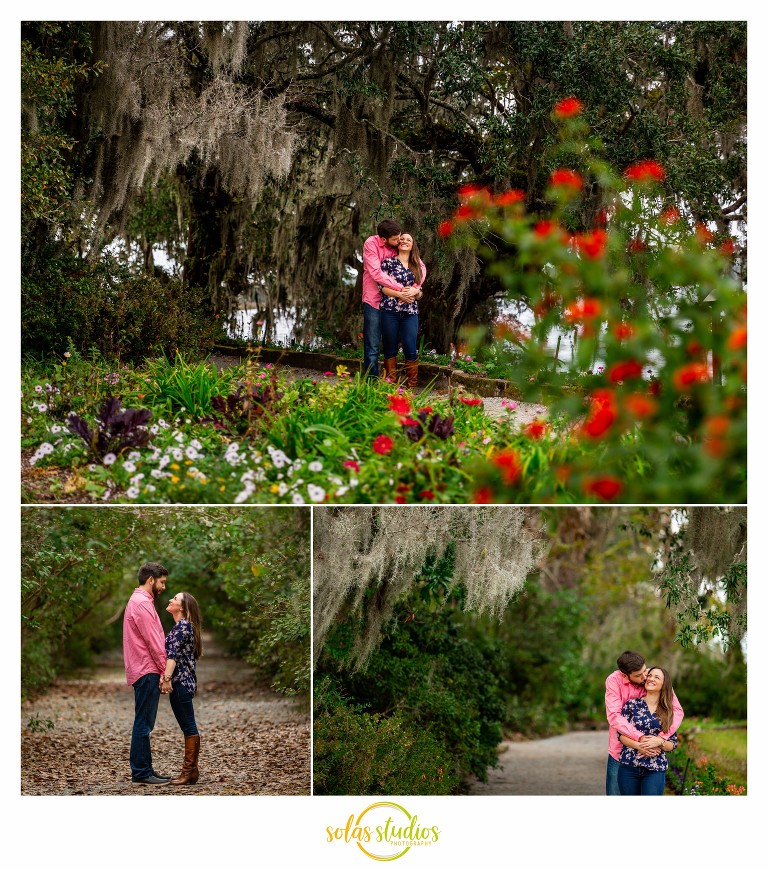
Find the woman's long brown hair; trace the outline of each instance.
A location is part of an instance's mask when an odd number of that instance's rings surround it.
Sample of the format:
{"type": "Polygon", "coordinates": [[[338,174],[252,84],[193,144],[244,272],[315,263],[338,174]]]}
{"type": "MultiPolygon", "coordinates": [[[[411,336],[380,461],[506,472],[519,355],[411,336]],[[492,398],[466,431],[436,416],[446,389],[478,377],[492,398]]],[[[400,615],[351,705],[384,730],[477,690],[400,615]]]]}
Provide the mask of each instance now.
{"type": "Polygon", "coordinates": [[[655,669],[659,670],[663,673],[664,681],[660,693],[656,712],[661,722],[662,731],[668,732],[672,724],[673,716],[673,690],[670,673],[660,666],[654,666],[653,668],[649,668],[649,672],[655,669]]]}
{"type": "Polygon", "coordinates": [[[195,659],[199,659],[202,655],[202,624],[199,606],[195,598],[190,593],[182,592],[182,611],[184,618],[188,620],[192,625],[194,638],[194,653],[195,659]]]}
{"type": "Polygon", "coordinates": [[[408,267],[413,274],[416,280],[416,283],[420,285],[422,281],[422,276],[420,260],[420,254],[418,246],[412,235],[412,247],[409,253],[409,258],[408,267]]]}

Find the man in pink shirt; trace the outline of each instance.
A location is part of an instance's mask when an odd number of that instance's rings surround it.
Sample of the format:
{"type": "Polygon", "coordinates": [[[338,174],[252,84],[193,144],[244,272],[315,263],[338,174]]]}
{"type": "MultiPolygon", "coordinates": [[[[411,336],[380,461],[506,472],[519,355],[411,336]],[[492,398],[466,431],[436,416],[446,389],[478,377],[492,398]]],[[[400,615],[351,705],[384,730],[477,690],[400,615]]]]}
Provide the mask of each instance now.
{"type": "Polygon", "coordinates": [[[620,795],[618,783],[619,760],[623,746],[619,738],[619,733],[640,742],[641,748],[637,750],[641,755],[654,756],[660,752],[660,747],[668,737],[677,731],[685,714],[677,698],[673,693],[673,720],[668,732],[661,732],[659,736],[644,735],[622,715],[622,708],[629,699],[646,696],[644,685],[648,672],[645,659],[640,653],[633,651],[626,651],[617,658],[618,669],[610,674],[606,681],[605,704],[609,728],[609,751],[606,775],[606,795],[620,795]]]}
{"type": "Polygon", "coordinates": [[[135,713],[130,750],[130,763],[133,782],[148,784],[160,784],[168,782],[170,778],[158,774],[153,770],[150,740],[150,734],[154,727],[161,690],[161,677],[164,673],[166,661],[164,632],[153,601],[165,590],[168,572],[163,566],[156,563],[146,563],[138,571],[138,584],[126,606],[123,625],[123,640],[124,658],[127,682],[134,688],[135,713]]]}
{"type": "Polygon", "coordinates": [[[380,264],[385,259],[396,255],[402,227],[394,220],[388,219],[381,221],[377,227],[377,235],[370,236],[365,242],[363,248],[363,277],[362,284],[364,357],[363,374],[372,377],[378,376],[379,370],[378,363],[381,339],[380,313],[379,309],[381,297],[380,284],[393,290],[404,291],[415,298],[419,295],[419,290],[414,288],[404,288],[389,275],[381,271],[380,264]]]}

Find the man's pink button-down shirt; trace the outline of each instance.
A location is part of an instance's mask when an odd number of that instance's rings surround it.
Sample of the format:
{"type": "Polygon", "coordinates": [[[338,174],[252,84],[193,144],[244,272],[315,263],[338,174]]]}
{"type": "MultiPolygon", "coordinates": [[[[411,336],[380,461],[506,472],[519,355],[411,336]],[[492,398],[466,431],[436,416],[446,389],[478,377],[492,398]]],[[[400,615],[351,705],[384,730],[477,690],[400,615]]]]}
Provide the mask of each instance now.
{"type": "MultiPolygon", "coordinates": [[[[644,734],[629,722],[621,713],[624,703],[631,698],[645,697],[646,692],[645,688],[632,682],[625,678],[621,671],[617,670],[607,677],[605,695],[606,713],[610,728],[609,737],[609,754],[618,761],[620,757],[623,746],[617,734],[621,733],[633,740],[639,740],[644,734]]],[[[672,724],[668,732],[661,732],[661,736],[668,737],[677,731],[684,717],[683,709],[673,692],[673,719],[672,724]]]]}
{"type": "Polygon", "coordinates": [[[149,673],[164,674],[166,661],[164,632],[158,615],[155,609],[152,595],[138,586],[134,591],[125,609],[123,628],[123,640],[124,658],[127,682],[131,686],[142,676],[149,673]]]}
{"type": "MultiPolygon", "coordinates": [[[[373,235],[366,240],[363,247],[363,261],[364,265],[362,301],[379,310],[381,299],[380,284],[394,290],[399,290],[403,288],[392,276],[381,270],[381,263],[384,259],[397,255],[397,250],[389,246],[381,236],[373,235]]],[[[420,260],[422,278],[420,286],[426,280],[426,268],[422,260],[420,260]]]]}

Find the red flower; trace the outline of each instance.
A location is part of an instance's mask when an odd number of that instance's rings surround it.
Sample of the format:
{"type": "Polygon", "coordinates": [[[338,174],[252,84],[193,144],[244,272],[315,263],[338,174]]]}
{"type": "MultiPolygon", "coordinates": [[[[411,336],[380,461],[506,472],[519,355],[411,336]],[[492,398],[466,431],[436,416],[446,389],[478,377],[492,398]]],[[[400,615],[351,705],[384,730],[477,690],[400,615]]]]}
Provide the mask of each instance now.
{"type": "Polygon", "coordinates": [[[709,381],[709,371],[707,363],[703,362],[691,362],[681,367],[674,372],[672,380],[675,387],[681,391],[685,391],[698,383],[704,383],[709,381]]]}
{"type": "Polygon", "coordinates": [[[525,193],[521,190],[513,189],[497,194],[494,198],[494,204],[501,206],[508,206],[525,200],[525,193]]]}
{"type": "Polygon", "coordinates": [[[566,118],[573,117],[581,113],[583,106],[582,102],[577,98],[572,96],[564,99],[557,103],[554,108],[554,115],[559,118],[566,118]]]}
{"type": "Polygon", "coordinates": [[[381,455],[388,455],[392,450],[394,446],[394,442],[390,436],[381,434],[373,440],[372,445],[373,451],[381,455]]]}
{"type": "Polygon", "coordinates": [[[722,254],[726,256],[730,256],[734,254],[736,250],[735,242],[731,238],[722,244],[719,249],[722,254]]]}
{"type": "Polygon", "coordinates": [[[641,183],[656,182],[660,182],[664,180],[666,174],[664,169],[658,162],[651,160],[645,160],[632,165],[625,170],[625,176],[628,180],[641,183]]]}
{"type": "Polygon", "coordinates": [[[589,233],[576,234],[575,241],[578,250],[586,255],[589,259],[598,259],[604,254],[607,244],[608,236],[605,230],[601,229],[597,229],[589,233]]]}
{"type": "Polygon", "coordinates": [[[325,371],[324,374],[325,377],[331,377],[335,374],[333,372],[329,371],[325,371]]]}
{"type": "Polygon", "coordinates": [[[725,415],[718,415],[708,419],[705,424],[705,434],[703,438],[703,448],[707,453],[715,458],[719,458],[726,454],[728,446],[725,437],[731,422],[725,415]]]}
{"type": "Polygon", "coordinates": [[[657,403],[648,395],[641,393],[632,393],[625,398],[625,405],[628,411],[634,416],[639,418],[653,415],[657,409],[657,403]]]}
{"type": "Polygon", "coordinates": [[[405,415],[411,412],[411,408],[410,403],[407,397],[398,395],[388,395],[389,402],[388,409],[398,414],[405,415]]]}
{"type": "Polygon", "coordinates": [[[479,213],[473,206],[466,204],[461,204],[456,210],[454,216],[457,221],[468,220],[477,217],[479,213]]]}
{"type": "Polygon", "coordinates": [[[681,217],[679,210],[674,207],[668,207],[660,214],[660,221],[668,226],[678,222],[681,217]]]}
{"type": "Polygon", "coordinates": [[[533,228],[533,234],[540,238],[545,238],[552,234],[553,231],[557,228],[557,224],[550,220],[541,220],[533,228]]]}
{"type": "Polygon", "coordinates": [[[419,497],[424,500],[433,500],[435,497],[434,493],[430,490],[426,489],[419,492],[419,497]]]}
{"type": "Polygon", "coordinates": [[[589,437],[598,438],[603,436],[618,418],[618,414],[615,403],[615,394],[610,390],[606,389],[594,390],[590,397],[591,403],[590,411],[583,425],[583,430],[589,437]]]}
{"type": "Polygon", "coordinates": [[[425,406],[417,410],[419,413],[430,414],[431,414],[433,410],[431,406],[425,406]]]}
{"type": "Polygon", "coordinates": [[[561,187],[570,188],[575,191],[579,191],[583,185],[583,180],[580,174],[572,170],[560,168],[554,171],[550,177],[550,184],[554,186],[561,187]]]}
{"type": "Polygon", "coordinates": [[[524,434],[526,435],[534,440],[538,440],[546,434],[548,427],[546,423],[542,420],[537,418],[527,425],[524,430],[524,434]]]}
{"type": "Polygon", "coordinates": [[[631,239],[628,245],[628,251],[631,253],[642,253],[648,250],[647,244],[639,237],[635,237],[631,239]]]}
{"type": "Polygon", "coordinates": [[[564,313],[564,317],[569,323],[573,323],[594,318],[600,315],[602,308],[600,301],[594,298],[587,298],[573,303],[565,308],[564,313]]]}
{"type": "Polygon", "coordinates": [[[727,341],[727,346],[730,351],[737,351],[747,346],[747,326],[738,326],[730,335],[727,341]]]}
{"type": "Polygon", "coordinates": [[[516,451],[512,449],[505,449],[494,455],[492,461],[502,472],[502,477],[505,483],[509,484],[513,484],[520,474],[522,469],[519,457],[516,451]]]}
{"type": "Polygon", "coordinates": [[[359,464],[356,461],[351,460],[343,462],[343,467],[352,469],[356,474],[359,474],[360,470],[359,464]]]}
{"type": "Polygon", "coordinates": [[[480,193],[485,191],[485,189],[482,185],[470,184],[466,184],[459,187],[457,191],[458,197],[462,200],[466,200],[471,198],[480,193]]]}
{"type": "Polygon", "coordinates": [[[407,504],[407,500],[404,496],[400,495],[399,495],[395,497],[395,503],[400,504],[407,504]]]}
{"type": "Polygon", "coordinates": [[[634,334],[634,329],[632,325],[628,323],[621,323],[616,325],[613,331],[615,336],[620,340],[631,338],[634,334]]]}
{"type": "Polygon", "coordinates": [[[622,484],[618,479],[611,477],[604,477],[595,479],[585,482],[583,488],[586,493],[593,494],[602,499],[607,501],[615,499],[619,494],[623,488],[622,484]]]}
{"type": "Polygon", "coordinates": [[[628,360],[623,362],[614,364],[608,371],[608,379],[615,384],[631,378],[641,377],[643,369],[642,364],[636,360],[628,360]]]}
{"type": "Polygon", "coordinates": [[[478,398],[468,397],[464,397],[460,397],[460,401],[464,404],[468,406],[479,406],[483,404],[482,399],[478,398]]]}
{"type": "Polygon", "coordinates": [[[712,241],[714,237],[714,233],[707,227],[703,223],[699,223],[696,228],[696,235],[701,244],[706,244],[712,241]]]}
{"type": "Polygon", "coordinates": [[[475,491],[473,498],[473,503],[480,504],[488,504],[493,503],[493,490],[489,487],[484,487],[475,491]]]}
{"type": "Polygon", "coordinates": [[[449,220],[445,220],[439,224],[437,228],[437,233],[439,237],[444,238],[448,237],[452,234],[453,230],[453,223],[449,220]]]}

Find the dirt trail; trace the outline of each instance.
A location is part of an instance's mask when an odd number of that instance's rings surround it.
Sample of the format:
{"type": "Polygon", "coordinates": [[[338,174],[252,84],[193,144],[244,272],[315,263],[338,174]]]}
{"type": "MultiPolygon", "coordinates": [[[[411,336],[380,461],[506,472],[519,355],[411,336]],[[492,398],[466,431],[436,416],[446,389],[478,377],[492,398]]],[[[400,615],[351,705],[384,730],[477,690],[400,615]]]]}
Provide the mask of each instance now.
{"type": "MultiPolygon", "coordinates": [[[[200,779],[196,785],[184,787],[132,785],[128,758],[134,705],[132,688],[126,684],[120,650],[102,655],[94,667],[69,679],[59,680],[42,696],[21,706],[21,793],[32,795],[125,795],[129,794],[264,795],[301,795],[310,793],[310,721],[308,700],[289,699],[255,685],[250,667],[238,659],[226,658],[210,637],[206,639],[204,655],[198,663],[198,693],[195,699],[195,716],[201,736],[200,779]],[[32,717],[55,722],[52,730],[35,733],[27,726],[32,717]]],[[[161,696],[156,723],[151,738],[154,768],[163,775],[177,775],[183,762],[183,737],[166,697],[161,696]]]]}
{"type": "Polygon", "coordinates": [[[477,795],[604,795],[608,740],[608,731],[594,732],[573,732],[546,739],[521,742],[503,742],[500,747],[499,761],[501,766],[489,772],[488,783],[474,782],[468,794],[477,795]]]}

